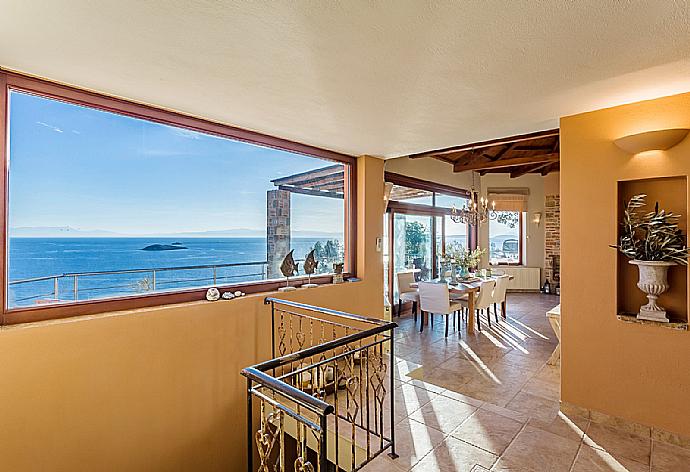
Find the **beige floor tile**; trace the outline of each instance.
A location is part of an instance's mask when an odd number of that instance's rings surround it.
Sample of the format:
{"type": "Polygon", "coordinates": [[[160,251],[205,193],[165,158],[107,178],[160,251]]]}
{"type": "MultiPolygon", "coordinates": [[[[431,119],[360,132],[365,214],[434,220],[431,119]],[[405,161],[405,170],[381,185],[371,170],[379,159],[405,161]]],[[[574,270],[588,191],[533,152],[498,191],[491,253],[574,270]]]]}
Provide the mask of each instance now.
{"type": "Polygon", "coordinates": [[[504,384],[518,384],[523,386],[533,377],[533,373],[514,366],[506,363],[499,363],[488,367],[490,371],[497,380],[504,384]]]}
{"type": "Polygon", "coordinates": [[[472,379],[467,376],[462,376],[455,372],[438,367],[426,366],[409,373],[410,377],[416,379],[450,390],[458,392],[462,392],[462,386],[470,380],[472,379]]]}
{"type": "Polygon", "coordinates": [[[410,342],[408,343],[397,342],[395,346],[395,352],[396,356],[407,359],[410,355],[418,351],[420,347],[418,344],[410,342]]]}
{"type": "Polygon", "coordinates": [[[413,420],[406,420],[396,425],[396,452],[399,456],[395,461],[397,469],[411,468],[427,454],[443,441],[445,435],[437,430],[413,420]]]}
{"type": "Polygon", "coordinates": [[[545,421],[533,418],[530,418],[527,424],[563,437],[570,440],[579,441],[583,438],[589,424],[589,420],[584,418],[576,417],[569,417],[564,414],[559,412],[556,418],[550,421],[545,421]]]}
{"type": "Polygon", "coordinates": [[[477,466],[488,468],[497,460],[497,456],[486,451],[454,438],[448,437],[430,453],[425,456],[412,470],[412,472],[451,472],[475,470],[474,467],[477,466]]]}
{"type": "Polygon", "coordinates": [[[504,451],[523,426],[523,423],[492,412],[480,409],[471,416],[450,434],[453,438],[459,439],[493,453],[499,455],[504,451]]]}
{"type": "Polygon", "coordinates": [[[502,455],[492,470],[503,471],[531,471],[568,472],[573,462],[580,445],[579,441],[572,441],[546,431],[526,425],[502,455]]]}
{"type": "Polygon", "coordinates": [[[654,441],[652,449],[651,468],[652,472],[690,472],[690,450],[682,447],[665,443],[664,442],[654,441]]]}
{"type": "Polygon", "coordinates": [[[490,342],[485,341],[481,342],[469,343],[462,345],[459,354],[470,360],[475,360],[480,359],[485,362],[502,358],[505,354],[513,350],[510,346],[506,345],[502,346],[498,346],[490,342]]]}
{"type": "Polygon", "coordinates": [[[486,411],[489,411],[514,420],[524,424],[528,421],[530,415],[523,413],[519,412],[502,407],[489,403],[485,403],[481,408],[486,411]]]}
{"type": "Polygon", "coordinates": [[[483,362],[477,362],[473,360],[470,360],[459,354],[445,360],[444,362],[438,365],[438,367],[456,373],[456,375],[472,378],[479,376],[490,379],[493,374],[488,365],[483,362]]]}
{"type": "Polygon", "coordinates": [[[534,380],[538,380],[556,385],[560,385],[560,367],[556,366],[552,366],[547,364],[542,367],[533,377],[534,380]]]}
{"type": "Polygon", "coordinates": [[[443,387],[438,386],[428,382],[424,382],[423,380],[413,379],[415,378],[411,378],[405,383],[407,383],[416,387],[422,388],[433,393],[442,394],[446,389],[443,387]]]}
{"type": "Polygon", "coordinates": [[[448,348],[448,347],[437,349],[433,349],[430,347],[426,347],[402,356],[403,357],[408,360],[423,365],[439,365],[449,358],[458,355],[458,350],[454,348],[448,348]]]}
{"type": "Polygon", "coordinates": [[[560,404],[558,400],[546,398],[521,391],[509,402],[507,403],[506,408],[512,410],[528,414],[532,417],[548,422],[554,420],[558,415],[560,404]]]}
{"type": "Polygon", "coordinates": [[[523,393],[524,392],[558,401],[560,398],[560,385],[533,378],[526,382],[522,389],[523,393]]]}
{"type": "Polygon", "coordinates": [[[548,345],[540,343],[535,345],[523,345],[523,350],[514,349],[512,352],[516,356],[528,357],[536,362],[542,362],[545,366],[547,361],[553,352],[555,345],[548,345]]]}
{"type": "Polygon", "coordinates": [[[440,394],[452,399],[478,407],[482,407],[485,403],[484,401],[473,398],[468,396],[461,393],[446,389],[440,394]]]}
{"type": "Polygon", "coordinates": [[[368,472],[406,472],[410,470],[410,468],[396,459],[392,459],[385,453],[378,456],[363,468],[363,471],[368,472]]]}
{"type": "Polygon", "coordinates": [[[421,365],[417,363],[411,361],[405,360],[401,360],[396,363],[395,369],[395,377],[404,381],[408,381],[410,379],[407,375],[408,373],[417,369],[421,367],[421,365]]]}
{"type": "Polygon", "coordinates": [[[592,422],[589,427],[584,438],[585,444],[589,446],[604,450],[616,457],[622,457],[649,465],[651,446],[651,439],[638,436],[630,433],[592,422]]]}
{"type": "Polygon", "coordinates": [[[493,367],[496,363],[509,365],[520,369],[524,372],[534,374],[544,366],[547,359],[538,358],[517,354],[513,351],[507,353],[501,358],[495,360],[489,364],[489,367],[493,367]]]}
{"type": "Polygon", "coordinates": [[[459,388],[461,393],[498,406],[505,407],[510,400],[519,392],[523,384],[522,380],[499,381],[501,380],[491,381],[486,379],[474,378],[459,388]]]}
{"type": "Polygon", "coordinates": [[[412,414],[410,418],[441,431],[446,434],[449,434],[474,413],[479,408],[474,406],[442,396],[439,396],[412,414]]]}
{"type": "MultiPolygon", "coordinates": [[[[439,395],[426,390],[409,384],[404,384],[395,390],[395,413],[396,419],[402,419],[407,417],[415,411],[425,405],[439,395]]],[[[387,401],[384,404],[384,410],[389,411],[391,402],[387,401]]]]}
{"type": "Polygon", "coordinates": [[[579,451],[571,472],[648,472],[650,467],[629,459],[621,458],[617,458],[605,451],[587,446],[583,444],[579,451]]]}
{"type": "Polygon", "coordinates": [[[590,418],[593,423],[601,424],[615,429],[624,431],[643,437],[651,437],[651,427],[647,426],[631,421],[594,410],[590,411],[590,418]]]}
{"type": "MultiPolygon", "coordinates": [[[[394,388],[398,388],[404,384],[409,382],[399,379],[395,378],[397,379],[394,379],[394,388]]],[[[387,389],[390,382],[389,382],[390,381],[386,382],[386,387],[387,389]]]]}

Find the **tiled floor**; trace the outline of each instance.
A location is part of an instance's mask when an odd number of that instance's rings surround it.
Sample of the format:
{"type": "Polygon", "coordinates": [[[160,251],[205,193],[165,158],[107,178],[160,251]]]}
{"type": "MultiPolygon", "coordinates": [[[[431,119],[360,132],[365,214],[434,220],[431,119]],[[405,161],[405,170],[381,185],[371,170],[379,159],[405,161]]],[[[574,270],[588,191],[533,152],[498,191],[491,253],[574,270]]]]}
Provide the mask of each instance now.
{"type": "Polygon", "coordinates": [[[557,342],[544,313],[560,302],[557,297],[532,294],[508,294],[508,318],[489,328],[483,318],[482,331],[468,337],[464,325],[444,338],[444,322],[438,316],[434,327],[420,333],[411,316],[396,318],[400,325],[396,347],[396,419],[397,451],[400,457],[394,461],[383,454],[366,467],[365,471],[444,471],[476,472],[489,470],[550,472],[627,471],[681,472],[690,470],[690,450],[640,437],[577,417],[567,417],[559,412],[560,370],[546,364],[557,342]]]}

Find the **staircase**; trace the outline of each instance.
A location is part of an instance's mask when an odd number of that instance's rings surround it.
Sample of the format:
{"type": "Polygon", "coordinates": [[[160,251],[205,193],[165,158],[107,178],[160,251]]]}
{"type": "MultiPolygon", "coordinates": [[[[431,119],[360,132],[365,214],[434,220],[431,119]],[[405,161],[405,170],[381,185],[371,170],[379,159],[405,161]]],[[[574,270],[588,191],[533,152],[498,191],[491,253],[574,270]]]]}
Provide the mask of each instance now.
{"type": "Polygon", "coordinates": [[[272,329],[272,359],[244,369],[241,374],[247,378],[247,407],[248,471],[320,471],[358,471],[385,450],[395,458],[394,407],[394,373],[388,361],[393,357],[395,323],[269,297],[264,302],[271,305],[272,329]]]}

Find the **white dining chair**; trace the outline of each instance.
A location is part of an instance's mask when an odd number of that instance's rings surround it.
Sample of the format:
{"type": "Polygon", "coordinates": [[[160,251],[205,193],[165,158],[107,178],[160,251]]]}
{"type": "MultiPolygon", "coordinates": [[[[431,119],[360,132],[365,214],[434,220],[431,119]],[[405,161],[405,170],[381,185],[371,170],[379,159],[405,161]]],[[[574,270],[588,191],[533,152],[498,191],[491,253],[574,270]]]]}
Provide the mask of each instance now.
{"type": "Polygon", "coordinates": [[[421,313],[421,323],[420,332],[422,332],[424,327],[424,314],[428,312],[433,328],[433,314],[439,314],[446,316],[445,336],[448,337],[449,321],[449,316],[455,316],[462,306],[460,303],[451,300],[447,283],[419,282],[419,290],[421,313]]]}
{"type": "Polygon", "coordinates": [[[501,306],[502,317],[506,319],[506,292],[510,277],[507,275],[501,275],[496,279],[496,283],[495,287],[493,291],[492,299],[494,311],[495,319],[498,323],[498,316],[497,305],[500,304],[501,306]]]}
{"type": "Polygon", "coordinates": [[[399,300],[398,301],[398,316],[400,316],[402,312],[402,303],[405,301],[412,301],[412,310],[414,319],[416,322],[419,303],[419,294],[416,288],[411,287],[411,283],[415,283],[415,277],[413,272],[408,271],[404,272],[400,272],[396,274],[398,285],[399,300]]]}
{"type": "MultiPolygon", "coordinates": [[[[490,315],[489,312],[489,308],[493,300],[493,292],[496,284],[496,280],[485,280],[481,282],[479,290],[475,297],[474,309],[475,307],[477,326],[480,331],[481,328],[480,314],[487,310],[487,316],[490,327],[491,325],[490,315]]],[[[469,300],[465,300],[461,299],[459,302],[463,308],[469,310],[469,300]]],[[[473,296],[472,292],[469,296],[473,296]]]]}

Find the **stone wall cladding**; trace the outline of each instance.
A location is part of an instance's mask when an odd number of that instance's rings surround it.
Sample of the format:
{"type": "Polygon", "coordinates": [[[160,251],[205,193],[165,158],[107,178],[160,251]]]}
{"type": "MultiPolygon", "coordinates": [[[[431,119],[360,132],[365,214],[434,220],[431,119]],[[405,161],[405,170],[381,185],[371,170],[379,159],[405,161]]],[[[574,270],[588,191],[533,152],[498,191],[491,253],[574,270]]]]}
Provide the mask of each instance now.
{"type": "Polygon", "coordinates": [[[545,250],[544,273],[545,277],[552,282],[559,280],[559,273],[554,274],[554,256],[556,256],[560,264],[560,195],[545,195],[545,213],[544,217],[545,231],[545,250]]]}
{"type": "Polygon", "coordinates": [[[290,249],[290,192],[282,190],[269,190],[267,193],[267,278],[277,278],[282,277],[280,270],[280,265],[283,259],[290,249]]]}

